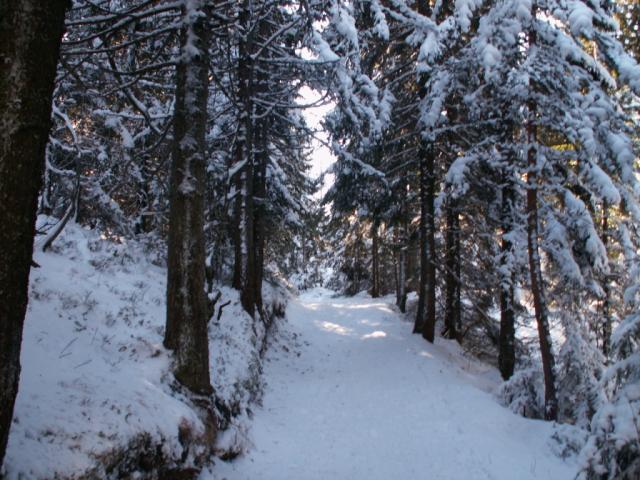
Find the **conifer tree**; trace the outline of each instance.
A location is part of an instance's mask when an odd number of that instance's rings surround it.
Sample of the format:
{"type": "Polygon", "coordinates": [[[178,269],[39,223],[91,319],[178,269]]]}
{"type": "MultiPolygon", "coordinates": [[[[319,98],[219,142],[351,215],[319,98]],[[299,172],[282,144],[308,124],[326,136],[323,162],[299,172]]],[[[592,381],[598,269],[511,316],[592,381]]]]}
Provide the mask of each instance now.
{"type": "Polygon", "coordinates": [[[176,97],[174,109],[169,224],[167,298],[167,313],[164,343],[167,348],[174,350],[176,363],[174,373],[177,380],[195,393],[206,394],[212,393],[209,370],[209,355],[207,325],[209,320],[205,292],[204,197],[206,189],[205,182],[206,159],[205,132],[207,121],[207,101],[209,86],[209,7],[203,3],[186,2],[182,8],[183,25],[180,35],[180,53],[176,74],[176,97]]]}

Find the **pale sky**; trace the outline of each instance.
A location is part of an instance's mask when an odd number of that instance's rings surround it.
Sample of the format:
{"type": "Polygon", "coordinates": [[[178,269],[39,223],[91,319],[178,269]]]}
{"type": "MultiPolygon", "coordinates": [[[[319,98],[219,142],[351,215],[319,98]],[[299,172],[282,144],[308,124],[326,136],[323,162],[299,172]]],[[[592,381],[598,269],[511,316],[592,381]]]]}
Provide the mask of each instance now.
{"type": "MultiPolygon", "coordinates": [[[[312,167],[310,173],[313,178],[317,178],[335,161],[335,157],[331,153],[330,149],[317,140],[313,138],[312,167]]],[[[331,103],[303,110],[303,115],[311,128],[318,129],[317,136],[326,142],[328,139],[326,132],[322,131],[320,123],[324,116],[334,107],[331,103]]],[[[322,94],[305,86],[300,91],[301,103],[309,104],[321,98],[322,94]]],[[[329,187],[332,182],[334,176],[327,176],[325,179],[325,184],[317,196],[322,196],[329,187]]]]}

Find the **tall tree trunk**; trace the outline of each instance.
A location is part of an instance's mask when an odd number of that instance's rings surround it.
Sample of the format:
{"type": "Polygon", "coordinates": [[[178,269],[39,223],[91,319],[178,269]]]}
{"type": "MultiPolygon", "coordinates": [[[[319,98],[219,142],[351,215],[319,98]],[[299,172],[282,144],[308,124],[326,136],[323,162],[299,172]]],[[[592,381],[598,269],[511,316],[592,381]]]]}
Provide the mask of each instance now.
{"type": "Polygon", "coordinates": [[[379,227],[379,222],[375,219],[372,224],[371,230],[372,242],[372,283],[371,296],[374,298],[378,298],[380,295],[380,281],[379,276],[380,272],[379,261],[379,237],[378,233],[379,227]]]}
{"type": "Polygon", "coordinates": [[[253,317],[255,313],[255,265],[254,198],[254,153],[253,144],[246,150],[246,163],[240,176],[241,186],[238,214],[240,242],[236,245],[240,259],[239,267],[240,271],[240,297],[242,305],[246,312],[253,317]]]}
{"type": "Polygon", "coordinates": [[[499,272],[500,276],[499,282],[500,306],[499,363],[499,368],[503,379],[507,380],[513,375],[515,363],[515,314],[514,305],[515,291],[512,256],[512,243],[507,235],[513,230],[513,205],[514,195],[513,188],[508,184],[503,189],[502,194],[501,219],[502,223],[501,256],[499,272]]]}
{"type": "Polygon", "coordinates": [[[353,294],[358,293],[359,287],[359,270],[360,266],[359,249],[359,240],[357,236],[356,241],[354,249],[355,250],[354,254],[353,273],[353,294]]]}
{"type": "Polygon", "coordinates": [[[399,237],[396,270],[397,268],[396,277],[396,304],[402,313],[406,312],[407,289],[406,285],[407,279],[407,236],[406,232],[407,228],[406,224],[403,219],[401,226],[401,233],[397,236],[399,237]]]}
{"type": "Polygon", "coordinates": [[[457,208],[451,201],[448,201],[446,207],[445,258],[445,311],[444,316],[445,328],[443,334],[444,338],[454,339],[458,338],[457,326],[460,322],[460,304],[459,297],[460,293],[459,268],[460,260],[459,243],[459,220],[457,208]]]}
{"type": "Polygon", "coordinates": [[[429,145],[425,150],[420,162],[420,202],[421,206],[420,223],[420,286],[418,308],[414,329],[414,333],[422,333],[423,338],[430,342],[434,342],[435,334],[436,310],[436,275],[435,252],[435,209],[434,205],[435,199],[435,156],[433,146],[429,145]]]}
{"type": "MultiPolygon", "coordinates": [[[[527,126],[527,139],[529,147],[527,153],[528,166],[527,175],[527,238],[531,289],[539,338],[544,378],[545,392],[545,420],[557,420],[557,400],[555,380],[555,361],[553,353],[542,274],[538,240],[537,172],[537,138],[535,120],[538,106],[533,98],[528,101],[529,118],[527,126]]],[[[536,35],[533,28],[530,32],[530,45],[536,45],[536,35]]],[[[535,19],[535,3],[533,19],[535,19]]]]}
{"type": "MultiPolygon", "coordinates": [[[[253,167],[250,163],[250,141],[252,134],[250,121],[251,105],[250,101],[251,71],[249,48],[250,36],[246,33],[241,35],[238,44],[238,65],[237,72],[238,84],[237,101],[240,109],[238,123],[238,129],[231,168],[234,172],[231,176],[231,181],[234,186],[233,203],[233,219],[231,223],[234,252],[234,269],[232,283],[233,288],[241,292],[246,281],[246,274],[248,250],[247,242],[247,196],[253,192],[247,190],[253,187],[253,182],[249,185],[246,176],[251,176],[248,170],[253,167]]],[[[249,21],[250,13],[245,1],[245,7],[239,12],[238,23],[245,32],[249,29],[249,21]]]]}
{"type": "Polygon", "coordinates": [[[419,230],[419,260],[420,268],[417,311],[414,326],[413,333],[422,333],[425,323],[427,290],[428,284],[428,270],[427,266],[428,262],[427,239],[427,217],[428,213],[427,200],[428,181],[427,178],[427,152],[422,148],[420,152],[419,175],[419,195],[420,207],[419,230]]]}
{"type": "MultiPolygon", "coordinates": [[[[445,205],[445,270],[444,274],[445,286],[445,304],[443,337],[450,339],[458,339],[458,326],[461,322],[460,285],[460,254],[459,250],[460,242],[459,214],[456,200],[450,197],[451,186],[447,185],[448,190],[445,205]]],[[[449,95],[446,100],[446,109],[449,122],[453,125],[460,123],[462,117],[458,110],[460,100],[454,95],[449,95]]],[[[456,149],[451,149],[446,156],[448,168],[453,164],[457,155],[456,149]]],[[[452,146],[458,142],[457,134],[450,132],[446,137],[452,146]]],[[[445,0],[441,7],[450,14],[451,3],[445,0]]]]}
{"type": "Polygon", "coordinates": [[[455,274],[458,280],[456,285],[455,302],[454,308],[457,313],[456,318],[457,329],[458,339],[460,341],[459,335],[462,330],[462,313],[461,290],[462,285],[461,274],[461,270],[462,260],[460,256],[461,252],[461,232],[458,218],[457,229],[458,233],[456,237],[457,258],[455,274]]]}
{"type": "MultiPolygon", "coordinates": [[[[602,305],[603,322],[602,329],[602,351],[605,359],[608,359],[610,352],[610,344],[612,329],[612,323],[610,307],[610,289],[609,280],[606,276],[603,280],[604,297],[602,305]]],[[[609,211],[608,203],[605,199],[602,208],[603,209],[601,227],[602,231],[601,235],[603,245],[607,250],[609,238],[608,232],[609,226],[608,227],[609,211]]]]}
{"type": "Polygon", "coordinates": [[[254,303],[260,315],[263,315],[262,286],[264,267],[264,253],[266,238],[265,218],[266,214],[266,174],[268,158],[266,132],[266,125],[261,125],[256,127],[257,132],[255,146],[256,144],[256,171],[254,179],[254,193],[255,197],[254,204],[254,250],[255,266],[253,291],[254,297],[254,303]]]}
{"type": "Polygon", "coordinates": [[[208,91],[208,64],[209,29],[207,16],[194,14],[196,10],[203,6],[203,2],[187,2],[182,12],[185,25],[180,33],[181,57],[176,74],[176,95],[173,120],[174,132],[171,169],[168,258],[167,303],[167,320],[164,343],[166,347],[175,350],[175,376],[178,381],[195,393],[208,394],[212,392],[210,380],[207,325],[208,321],[205,288],[204,208],[206,155],[205,135],[206,131],[208,91]],[[198,49],[197,53],[193,52],[192,45],[198,49]]]}
{"type": "Polygon", "coordinates": [[[28,298],[28,283],[32,254],[38,194],[41,186],[46,144],[50,128],[51,106],[55,75],[64,23],[64,17],[68,4],[68,0],[0,0],[0,243],[0,468],[4,458],[19,382],[22,333],[28,298]]]}
{"type": "MultiPolygon", "coordinates": [[[[269,119],[265,107],[256,105],[252,122],[254,133],[254,184],[253,188],[254,200],[253,244],[254,252],[253,287],[252,286],[253,303],[257,309],[260,316],[264,317],[262,293],[262,288],[264,269],[264,255],[267,230],[266,226],[267,204],[267,167],[269,159],[268,145],[269,119]]],[[[269,81],[267,70],[258,64],[255,69],[255,82],[252,89],[253,94],[259,98],[267,93],[269,81]]],[[[275,33],[273,25],[264,18],[259,19],[258,34],[260,38],[268,38],[275,33]]],[[[259,48],[258,42],[252,42],[252,48],[259,48]]]]}
{"type": "Polygon", "coordinates": [[[427,158],[427,193],[426,197],[427,205],[427,247],[428,251],[427,266],[427,273],[426,310],[425,323],[422,332],[422,337],[433,344],[435,337],[436,309],[436,263],[435,234],[436,230],[435,225],[435,157],[434,148],[430,147],[430,153],[427,158]]]}
{"type": "Polygon", "coordinates": [[[241,37],[238,49],[238,78],[239,86],[238,97],[241,107],[239,133],[237,140],[235,165],[239,166],[236,179],[236,197],[234,217],[234,237],[235,257],[233,287],[240,291],[240,297],[243,309],[253,317],[256,309],[256,271],[255,204],[254,206],[256,165],[255,124],[256,107],[252,99],[254,92],[254,74],[255,62],[252,56],[255,30],[252,21],[253,8],[251,0],[245,0],[238,21],[241,28],[241,37]]]}
{"type": "MultiPolygon", "coordinates": [[[[419,250],[420,270],[418,290],[418,303],[416,316],[414,324],[413,333],[419,333],[423,334],[425,327],[427,312],[427,303],[429,276],[428,262],[429,254],[427,250],[428,246],[428,230],[427,226],[428,220],[428,165],[434,163],[432,158],[434,154],[432,145],[427,146],[421,141],[419,153],[419,190],[420,210],[419,233],[419,250]]],[[[431,16],[431,6],[429,0],[417,0],[416,5],[418,13],[426,17],[431,16]]],[[[419,96],[421,101],[425,96],[426,92],[425,86],[427,79],[426,75],[421,75],[418,80],[419,86],[419,96]]]]}

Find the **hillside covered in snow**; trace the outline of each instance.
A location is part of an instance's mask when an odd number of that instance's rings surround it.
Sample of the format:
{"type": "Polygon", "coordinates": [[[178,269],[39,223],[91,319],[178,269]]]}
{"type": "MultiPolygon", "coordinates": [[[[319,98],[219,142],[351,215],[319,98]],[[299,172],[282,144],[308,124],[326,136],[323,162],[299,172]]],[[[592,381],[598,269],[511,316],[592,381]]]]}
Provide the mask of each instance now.
{"type": "MultiPolygon", "coordinates": [[[[174,468],[200,468],[212,458],[205,437],[215,435],[215,430],[225,429],[225,443],[218,442],[214,451],[221,456],[237,454],[243,443],[247,415],[262,394],[261,355],[267,344],[266,330],[256,330],[250,318],[242,309],[236,291],[222,286],[210,329],[211,375],[215,391],[215,425],[207,425],[201,407],[176,382],[170,371],[171,355],[162,345],[165,311],[166,269],[159,260],[155,245],[138,242],[115,242],[76,225],[69,225],[50,252],[37,254],[35,258],[39,266],[32,271],[29,309],[25,324],[21,381],[4,469],[6,480],[68,478],[113,478],[153,472],[171,476],[174,468]]],[[[265,297],[271,308],[283,309],[289,295],[283,288],[265,284],[265,297]]],[[[274,331],[283,320],[274,316],[274,331]]]]}

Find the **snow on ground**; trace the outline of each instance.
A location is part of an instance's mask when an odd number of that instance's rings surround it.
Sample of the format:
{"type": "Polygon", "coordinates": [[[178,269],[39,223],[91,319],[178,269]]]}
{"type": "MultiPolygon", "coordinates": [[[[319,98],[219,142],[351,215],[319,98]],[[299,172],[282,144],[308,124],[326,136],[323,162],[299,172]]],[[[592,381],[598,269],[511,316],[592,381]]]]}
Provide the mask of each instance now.
{"type": "Polygon", "coordinates": [[[162,346],[161,328],[164,316],[164,270],[147,262],[132,246],[113,244],[76,225],[69,225],[57,241],[52,252],[44,253],[36,251],[35,260],[42,266],[31,271],[30,296],[21,355],[22,371],[5,464],[7,479],[48,479],[94,469],[100,457],[118,448],[123,448],[140,433],[147,432],[154,443],[163,443],[169,457],[180,456],[182,449],[178,441],[178,426],[183,419],[200,430],[201,424],[193,410],[173,396],[165,379],[169,370],[169,356],[162,346]]]}
{"type": "MultiPolygon", "coordinates": [[[[114,465],[113,477],[118,475],[117,468],[127,472],[137,469],[136,460],[124,457],[142,453],[127,446],[144,444],[151,451],[161,448],[166,461],[180,461],[184,449],[179,441],[179,426],[190,425],[194,432],[202,431],[203,426],[192,404],[172,387],[173,377],[170,371],[171,356],[162,345],[165,315],[166,268],[149,260],[159,252],[140,242],[115,243],[75,224],[70,224],[56,241],[51,252],[43,253],[36,248],[34,260],[42,266],[31,271],[29,305],[25,322],[20,384],[4,467],[7,480],[65,478],[87,474],[87,478],[106,478],[105,463],[114,465]]],[[[218,402],[234,413],[229,430],[237,436],[242,434],[244,413],[259,386],[260,358],[264,329],[253,329],[250,317],[243,311],[236,291],[221,287],[221,297],[216,308],[226,303],[219,319],[215,316],[210,325],[211,376],[218,402]]],[[[277,294],[272,287],[266,290],[267,304],[277,294]]],[[[233,439],[220,448],[233,447],[233,439]]]]}
{"type": "Polygon", "coordinates": [[[429,478],[438,480],[499,479],[510,480],[547,479],[560,480],[573,478],[576,470],[574,460],[563,460],[554,455],[551,437],[554,431],[553,424],[519,417],[498,404],[492,392],[500,382],[496,369],[465,357],[454,342],[438,339],[433,346],[411,332],[412,325],[393,310],[390,298],[372,299],[362,295],[351,298],[333,298],[331,291],[317,289],[304,294],[290,304],[287,315],[300,343],[299,352],[283,348],[269,352],[265,369],[266,389],[262,407],[256,410],[250,433],[253,448],[245,455],[231,462],[218,461],[211,471],[203,472],[200,480],[218,479],[309,480],[406,479],[429,478]]]}
{"type": "MultiPolygon", "coordinates": [[[[265,371],[267,385],[262,407],[252,408],[260,382],[260,351],[264,345],[264,329],[254,329],[248,316],[242,311],[235,291],[222,287],[218,306],[228,303],[219,319],[215,315],[210,326],[212,379],[221,405],[233,413],[228,430],[220,436],[219,449],[249,452],[230,463],[217,460],[212,472],[203,472],[201,480],[213,478],[275,480],[428,478],[439,479],[571,479],[576,469],[572,459],[566,462],[555,456],[550,438],[555,429],[548,423],[520,418],[498,404],[492,393],[500,382],[496,370],[463,355],[456,343],[439,339],[434,346],[411,334],[411,325],[392,309],[390,298],[373,300],[362,294],[352,298],[334,298],[331,291],[316,289],[291,302],[287,314],[291,325],[282,328],[281,340],[267,353],[265,371]],[[246,426],[248,410],[255,410],[249,433],[246,426]]],[[[151,262],[143,243],[114,244],[76,225],[68,225],[50,253],[37,252],[35,259],[42,267],[32,270],[29,309],[25,323],[21,383],[4,467],[7,480],[60,478],[88,472],[90,478],[107,478],[99,463],[145,434],[151,445],[160,445],[165,459],[179,459],[183,449],[178,440],[178,426],[186,422],[196,430],[203,428],[191,404],[171,387],[170,356],[162,346],[166,269],[151,262]]],[[[278,288],[264,287],[268,303],[283,301],[278,288]]]]}

